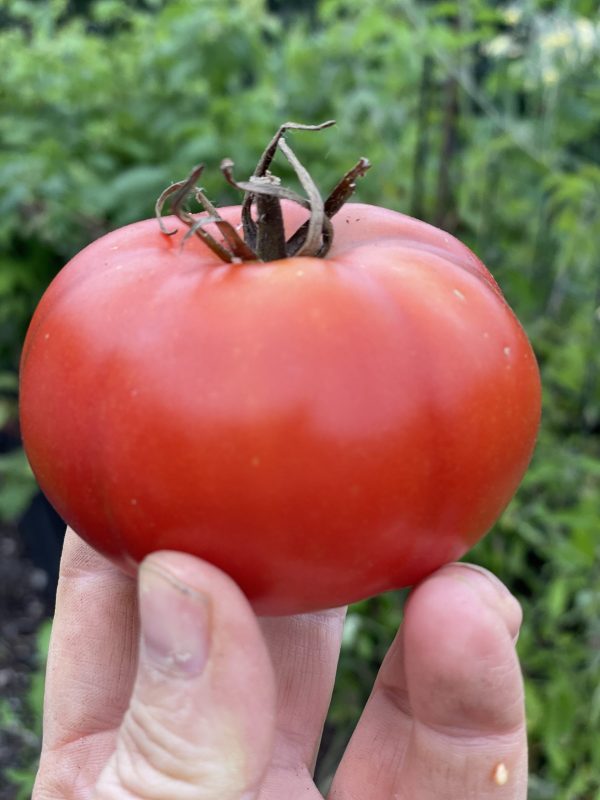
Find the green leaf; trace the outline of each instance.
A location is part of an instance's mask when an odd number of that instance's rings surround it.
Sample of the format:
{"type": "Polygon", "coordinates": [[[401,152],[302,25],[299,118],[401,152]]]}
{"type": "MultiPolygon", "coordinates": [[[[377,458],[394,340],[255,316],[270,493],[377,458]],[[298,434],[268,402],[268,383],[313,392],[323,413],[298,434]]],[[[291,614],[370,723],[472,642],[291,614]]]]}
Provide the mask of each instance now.
{"type": "Polygon", "coordinates": [[[16,520],[25,510],[37,492],[37,486],[23,450],[16,450],[11,452],[0,455],[0,521],[7,522],[16,520]]]}

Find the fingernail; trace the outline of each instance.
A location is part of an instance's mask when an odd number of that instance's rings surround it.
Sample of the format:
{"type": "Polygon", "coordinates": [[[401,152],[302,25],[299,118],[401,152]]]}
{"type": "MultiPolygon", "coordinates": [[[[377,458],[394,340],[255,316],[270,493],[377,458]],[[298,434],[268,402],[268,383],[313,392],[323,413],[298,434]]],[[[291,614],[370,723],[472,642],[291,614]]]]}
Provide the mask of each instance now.
{"type": "Polygon", "coordinates": [[[502,600],[506,600],[508,598],[512,598],[512,596],[507,588],[494,574],[485,568],[474,564],[461,562],[460,567],[468,569],[486,578],[490,584],[494,587],[502,600]]]}
{"type": "Polygon", "coordinates": [[[488,584],[494,588],[501,600],[506,600],[513,597],[501,580],[494,575],[494,573],[476,564],[467,564],[461,561],[461,562],[449,566],[456,567],[460,570],[466,569],[479,575],[487,580],[488,584]]]}
{"type": "Polygon", "coordinates": [[[470,563],[462,563],[455,565],[462,569],[466,569],[484,578],[491,587],[495,590],[496,594],[500,601],[498,608],[501,612],[507,624],[514,643],[518,640],[519,632],[522,619],[522,613],[520,605],[516,599],[509,590],[496,575],[481,566],[470,563]]]}
{"type": "Polygon", "coordinates": [[[139,596],[141,631],[141,659],[151,666],[175,677],[197,677],[202,673],[208,660],[210,640],[210,600],[207,596],[179,580],[176,576],[151,564],[143,564],[139,572],[139,596]]]}

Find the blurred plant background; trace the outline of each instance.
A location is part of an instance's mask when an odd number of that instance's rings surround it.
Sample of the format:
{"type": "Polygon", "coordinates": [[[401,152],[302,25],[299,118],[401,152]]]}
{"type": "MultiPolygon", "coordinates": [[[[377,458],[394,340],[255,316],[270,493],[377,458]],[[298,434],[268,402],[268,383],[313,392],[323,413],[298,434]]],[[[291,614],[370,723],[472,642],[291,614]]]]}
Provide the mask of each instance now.
{"type": "MultiPolygon", "coordinates": [[[[37,491],[19,446],[16,411],[19,352],[30,315],[53,274],[82,246],[110,229],[152,214],[154,200],[164,186],[182,177],[200,160],[207,165],[203,186],[220,205],[239,201],[217,170],[222,156],[234,156],[237,175],[250,174],[263,145],[283,120],[318,122],[335,117],[338,127],[320,134],[295,134],[295,144],[325,190],[363,154],[375,165],[360,185],[358,199],[410,213],[443,227],[465,241],[491,269],[530,335],[540,363],[545,391],[543,428],[532,466],[517,496],[496,527],[470,557],[495,571],[521,600],[526,615],[519,646],[526,681],[531,757],[530,800],[598,800],[600,796],[600,161],[600,19],[596,0],[522,0],[508,4],[487,0],[232,0],[228,2],[87,0],[0,0],[0,519],[4,527],[16,525],[37,491]]],[[[324,788],[365,700],[383,654],[401,619],[403,595],[391,594],[352,607],[329,721],[318,776],[324,788]]],[[[47,636],[38,636],[40,659],[31,694],[17,713],[9,697],[0,704],[0,725],[20,725],[32,733],[35,745],[22,746],[22,764],[8,775],[19,797],[28,797],[39,735],[39,684],[47,636]]]]}

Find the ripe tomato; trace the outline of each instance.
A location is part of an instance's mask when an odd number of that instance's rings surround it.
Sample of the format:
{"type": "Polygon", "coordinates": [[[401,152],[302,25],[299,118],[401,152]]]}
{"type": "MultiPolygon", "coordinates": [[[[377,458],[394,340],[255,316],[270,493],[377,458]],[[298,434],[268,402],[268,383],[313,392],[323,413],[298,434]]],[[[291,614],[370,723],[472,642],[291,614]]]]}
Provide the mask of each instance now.
{"type": "MultiPolygon", "coordinates": [[[[57,276],[36,310],[24,347],[21,377],[22,430],[27,454],[42,489],[65,520],[98,550],[130,571],[148,553],[159,549],[183,550],[215,563],[239,583],[260,614],[298,613],[338,605],[414,583],[443,564],[464,554],[493,524],[514,493],[531,457],[540,416],[540,385],[536,361],[523,330],[483,264],[458,240],[424,223],[382,208],[350,203],[335,216],[333,247],[326,258],[298,257],[265,263],[223,264],[201,241],[161,235],[154,218],[117,230],[84,249],[57,276]]],[[[304,218],[302,210],[285,203],[285,222],[292,232],[304,218]]],[[[221,209],[222,217],[238,225],[240,208],[221,209]]]]}

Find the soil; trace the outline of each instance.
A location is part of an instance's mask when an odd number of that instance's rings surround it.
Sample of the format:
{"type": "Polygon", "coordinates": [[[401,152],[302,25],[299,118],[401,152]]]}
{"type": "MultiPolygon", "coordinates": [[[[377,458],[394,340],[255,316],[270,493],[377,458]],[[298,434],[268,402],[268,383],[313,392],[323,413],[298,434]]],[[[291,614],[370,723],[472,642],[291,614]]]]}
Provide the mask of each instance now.
{"type": "Polygon", "coordinates": [[[37,640],[38,629],[51,611],[48,595],[49,583],[48,575],[42,568],[38,567],[25,555],[22,539],[16,527],[0,527],[0,800],[14,800],[17,796],[17,788],[3,772],[7,769],[20,769],[33,770],[40,745],[39,735],[33,732],[36,714],[28,702],[31,677],[38,667],[37,640]]]}

